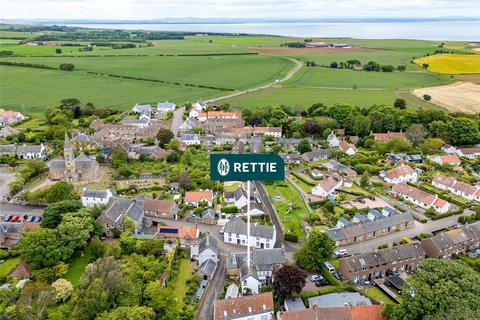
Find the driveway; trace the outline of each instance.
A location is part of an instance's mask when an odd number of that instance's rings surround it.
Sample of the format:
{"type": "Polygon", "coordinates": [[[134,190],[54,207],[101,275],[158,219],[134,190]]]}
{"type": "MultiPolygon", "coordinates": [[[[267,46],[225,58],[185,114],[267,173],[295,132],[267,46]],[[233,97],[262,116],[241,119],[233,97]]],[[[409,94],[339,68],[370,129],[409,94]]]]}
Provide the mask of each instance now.
{"type": "Polygon", "coordinates": [[[183,114],[185,111],[185,107],[181,107],[181,108],[176,109],[173,114],[172,122],[171,126],[171,130],[175,137],[179,136],[178,135],[178,128],[182,122],[183,120],[183,114]]]}
{"type": "Polygon", "coordinates": [[[402,237],[407,237],[412,238],[421,233],[434,232],[456,225],[458,219],[458,215],[454,215],[446,218],[434,221],[430,221],[424,224],[415,221],[415,226],[412,228],[392,233],[385,236],[380,237],[360,243],[355,244],[341,247],[348,250],[352,254],[356,254],[374,250],[380,246],[386,244],[391,244],[394,242],[399,242],[402,237]]]}
{"type": "Polygon", "coordinates": [[[202,320],[207,319],[213,319],[214,315],[214,301],[218,299],[222,291],[225,280],[225,274],[226,254],[220,251],[219,256],[219,263],[213,277],[210,282],[204,294],[203,299],[198,307],[196,319],[202,320]]]}

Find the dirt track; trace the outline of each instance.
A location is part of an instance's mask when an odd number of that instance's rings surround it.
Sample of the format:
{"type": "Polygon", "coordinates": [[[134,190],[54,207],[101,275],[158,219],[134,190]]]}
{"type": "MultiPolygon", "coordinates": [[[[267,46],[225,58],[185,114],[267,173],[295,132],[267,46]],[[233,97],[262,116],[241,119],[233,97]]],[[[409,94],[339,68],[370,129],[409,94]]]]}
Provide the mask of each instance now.
{"type": "Polygon", "coordinates": [[[315,48],[287,48],[250,48],[249,50],[263,54],[281,55],[298,54],[304,54],[327,53],[339,53],[360,52],[370,52],[375,51],[374,49],[362,48],[321,48],[323,47],[315,48]]]}
{"type": "Polygon", "coordinates": [[[446,108],[450,111],[454,112],[458,111],[471,114],[480,112],[480,85],[470,82],[460,82],[443,86],[418,89],[414,90],[413,93],[422,100],[424,94],[429,94],[432,98],[430,102],[446,108]]]}

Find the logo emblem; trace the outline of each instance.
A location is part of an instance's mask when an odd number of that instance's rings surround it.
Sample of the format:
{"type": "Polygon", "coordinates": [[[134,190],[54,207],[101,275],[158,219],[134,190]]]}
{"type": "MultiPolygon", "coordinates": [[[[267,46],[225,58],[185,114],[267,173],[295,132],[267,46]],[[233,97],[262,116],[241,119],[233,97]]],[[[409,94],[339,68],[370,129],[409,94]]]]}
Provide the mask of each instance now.
{"type": "Polygon", "coordinates": [[[223,158],[218,162],[217,169],[220,176],[224,176],[228,175],[228,174],[230,170],[230,166],[229,161],[223,158]]]}

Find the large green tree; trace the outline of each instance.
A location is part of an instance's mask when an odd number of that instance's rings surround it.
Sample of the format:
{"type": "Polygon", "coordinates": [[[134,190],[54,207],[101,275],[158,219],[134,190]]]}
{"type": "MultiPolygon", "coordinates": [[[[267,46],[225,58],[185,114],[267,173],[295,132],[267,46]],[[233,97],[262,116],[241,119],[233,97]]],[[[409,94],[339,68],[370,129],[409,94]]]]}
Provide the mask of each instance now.
{"type": "Polygon", "coordinates": [[[61,240],[59,238],[57,230],[51,229],[37,228],[25,233],[16,248],[20,252],[22,259],[34,269],[38,269],[52,267],[65,260],[69,257],[68,249],[62,246],[61,240]]]}
{"type": "Polygon", "coordinates": [[[119,307],[109,312],[102,313],[101,315],[96,318],[96,320],[151,320],[155,319],[155,314],[152,308],[148,307],[140,306],[133,306],[131,307],[119,307]]]}
{"type": "Polygon", "coordinates": [[[407,283],[402,292],[402,301],[400,304],[387,308],[385,312],[386,318],[390,320],[406,320],[429,319],[435,320],[446,319],[477,319],[480,314],[480,274],[475,271],[463,263],[434,259],[427,259],[421,264],[420,268],[407,283]],[[471,315],[468,317],[463,317],[463,315],[471,315]],[[452,309],[457,311],[452,314],[452,309]]]}
{"type": "Polygon", "coordinates": [[[332,256],[335,246],[334,241],[329,237],[327,233],[316,231],[314,230],[309,233],[307,239],[299,249],[294,253],[294,257],[298,265],[304,269],[310,271],[320,271],[322,267],[323,262],[330,258],[332,256]]]}
{"type": "Polygon", "coordinates": [[[74,200],[65,200],[51,204],[45,208],[42,221],[41,226],[45,228],[56,228],[61,221],[64,214],[69,213],[76,212],[83,207],[80,201],[74,200]]]}

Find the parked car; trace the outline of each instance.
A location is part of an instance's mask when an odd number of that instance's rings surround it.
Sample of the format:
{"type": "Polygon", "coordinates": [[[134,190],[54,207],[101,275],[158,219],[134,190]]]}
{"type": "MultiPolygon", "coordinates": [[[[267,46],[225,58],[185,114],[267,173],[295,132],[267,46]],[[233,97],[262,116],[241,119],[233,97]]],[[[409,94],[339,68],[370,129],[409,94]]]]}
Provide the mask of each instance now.
{"type": "Polygon", "coordinates": [[[318,287],[325,286],[330,284],[326,279],[322,279],[322,280],[315,281],[315,285],[318,287]]]}
{"type": "Polygon", "coordinates": [[[42,221],[42,217],[40,216],[35,216],[35,218],[34,222],[38,222],[42,221]]]}
{"type": "Polygon", "coordinates": [[[376,199],[374,195],[369,195],[368,198],[373,201],[375,201],[375,199],[376,199]]]}
{"type": "Polygon", "coordinates": [[[13,216],[10,214],[8,216],[7,214],[4,218],[4,222],[5,221],[7,222],[11,220],[13,216]]]}
{"type": "Polygon", "coordinates": [[[36,218],[35,216],[29,216],[27,220],[29,222],[34,222],[36,218]]]}
{"type": "Polygon", "coordinates": [[[16,222],[20,220],[20,216],[14,216],[11,220],[11,222],[16,222]]]}
{"type": "Polygon", "coordinates": [[[334,252],[337,258],[338,257],[345,257],[349,255],[348,251],[345,249],[339,249],[334,252]]]}
{"type": "Polygon", "coordinates": [[[332,273],[336,272],[334,267],[333,267],[328,261],[324,263],[325,268],[331,273],[332,273]]]}
{"type": "Polygon", "coordinates": [[[311,277],[310,275],[310,280],[313,282],[319,281],[324,279],[323,276],[319,275],[312,275],[311,277]]]}
{"type": "Polygon", "coordinates": [[[345,277],[340,273],[336,271],[332,273],[335,278],[340,281],[346,280],[345,279],[345,277]]]}
{"type": "Polygon", "coordinates": [[[219,232],[220,234],[224,234],[225,230],[225,226],[222,226],[219,232]]]}

